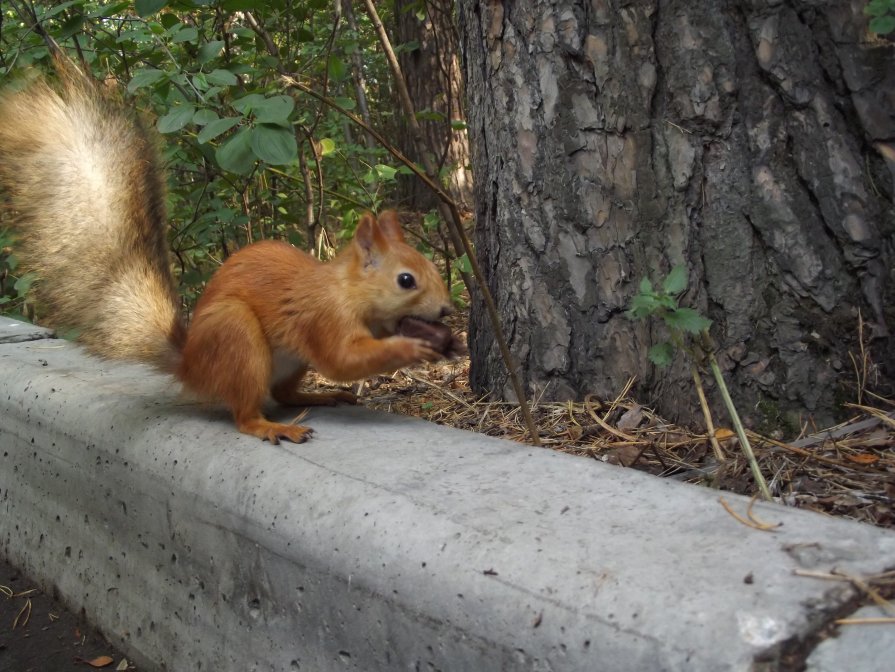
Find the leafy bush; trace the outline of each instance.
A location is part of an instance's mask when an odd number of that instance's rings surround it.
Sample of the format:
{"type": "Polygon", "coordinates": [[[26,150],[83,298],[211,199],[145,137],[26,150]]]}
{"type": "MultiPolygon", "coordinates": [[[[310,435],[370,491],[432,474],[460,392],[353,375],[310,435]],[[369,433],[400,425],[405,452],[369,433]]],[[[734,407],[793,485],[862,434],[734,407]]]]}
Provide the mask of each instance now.
{"type": "MultiPolygon", "coordinates": [[[[395,125],[389,73],[368,19],[359,12],[355,31],[333,13],[333,2],[313,0],[307,2],[232,0],[199,3],[183,0],[139,0],[135,3],[71,0],[60,3],[3,3],[0,36],[0,86],[30,68],[51,72],[50,52],[42,32],[60,45],[72,59],[87,65],[98,78],[113,82],[154,125],[163,138],[162,153],[169,181],[170,240],[184,295],[189,306],[220,262],[236,248],[261,238],[278,237],[325,255],[337,239],[351,233],[361,211],[381,207],[401,167],[393,163],[384,149],[366,147],[359,129],[351,127],[342,116],[314,98],[286,86],[281,75],[287,73],[349,110],[356,108],[348,55],[360,50],[371,102],[370,123],[386,133],[395,125]]],[[[6,281],[4,304],[12,304],[28,280],[19,277],[12,290],[6,281]]],[[[6,257],[0,270],[15,277],[15,257],[6,257]]],[[[391,3],[383,3],[380,11],[389,12],[391,3]]]]}

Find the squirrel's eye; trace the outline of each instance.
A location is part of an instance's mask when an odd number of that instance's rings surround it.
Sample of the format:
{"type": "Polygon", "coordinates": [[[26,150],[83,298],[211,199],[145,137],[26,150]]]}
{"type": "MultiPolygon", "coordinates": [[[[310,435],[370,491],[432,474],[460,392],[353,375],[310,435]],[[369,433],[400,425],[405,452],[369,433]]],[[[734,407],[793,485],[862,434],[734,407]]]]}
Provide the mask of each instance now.
{"type": "Polygon", "coordinates": [[[397,280],[398,284],[401,288],[409,290],[417,288],[416,281],[413,275],[405,272],[398,275],[397,280]]]}

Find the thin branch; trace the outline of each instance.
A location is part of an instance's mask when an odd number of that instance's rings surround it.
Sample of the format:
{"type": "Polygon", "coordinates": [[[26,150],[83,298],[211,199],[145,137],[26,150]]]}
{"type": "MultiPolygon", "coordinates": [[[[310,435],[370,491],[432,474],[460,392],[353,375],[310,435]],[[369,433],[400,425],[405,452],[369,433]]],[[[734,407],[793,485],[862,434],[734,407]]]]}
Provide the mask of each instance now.
{"type": "Polygon", "coordinates": [[[726,457],[718,441],[712,416],[707,401],[705,394],[701,376],[695,364],[691,364],[691,372],[699,401],[706,423],[709,440],[716,457],[719,462],[724,462],[726,457]]]}

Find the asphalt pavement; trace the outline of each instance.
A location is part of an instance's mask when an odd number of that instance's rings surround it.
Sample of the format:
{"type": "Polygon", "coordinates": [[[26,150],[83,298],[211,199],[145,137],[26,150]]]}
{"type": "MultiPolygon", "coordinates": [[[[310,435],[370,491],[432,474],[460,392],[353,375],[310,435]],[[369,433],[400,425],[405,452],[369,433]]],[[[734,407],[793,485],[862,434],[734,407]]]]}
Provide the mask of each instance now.
{"type": "Polygon", "coordinates": [[[21,571],[4,561],[0,561],[0,669],[9,672],[82,672],[93,669],[116,670],[138,670],[124,655],[109,644],[86,620],[83,614],[72,613],[57,599],[41,590],[36,582],[29,579],[21,571]]]}

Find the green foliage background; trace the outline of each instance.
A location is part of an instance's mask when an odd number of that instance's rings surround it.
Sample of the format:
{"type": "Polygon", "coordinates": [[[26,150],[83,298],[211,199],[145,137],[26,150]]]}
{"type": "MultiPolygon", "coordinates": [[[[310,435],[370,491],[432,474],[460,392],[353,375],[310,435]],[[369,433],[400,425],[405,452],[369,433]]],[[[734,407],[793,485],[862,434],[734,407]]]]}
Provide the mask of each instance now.
{"type": "MultiPolygon", "coordinates": [[[[331,108],[286,85],[281,75],[285,72],[351,111],[356,107],[350,62],[352,54],[360,52],[370,105],[370,123],[388,137],[397,127],[390,74],[368,17],[356,11],[357,31],[351,30],[333,0],[259,2],[255,0],[98,2],[91,0],[62,2],[7,2],[0,5],[0,87],[32,70],[53,71],[44,31],[77,62],[86,63],[97,77],[114,85],[157,129],[163,140],[159,145],[167,171],[171,247],[188,307],[221,261],[236,248],[262,238],[279,237],[324,256],[343,238],[350,236],[361,211],[378,209],[391,198],[396,176],[410,170],[393,162],[384,148],[366,148],[360,130],[331,108]],[[277,47],[278,57],[271,56],[265,36],[277,47]],[[315,226],[307,226],[312,212],[315,226]]],[[[0,310],[18,313],[30,278],[18,276],[12,232],[0,224],[0,310]]],[[[376,4],[386,25],[394,13],[393,2],[376,4]]]]}

